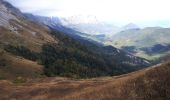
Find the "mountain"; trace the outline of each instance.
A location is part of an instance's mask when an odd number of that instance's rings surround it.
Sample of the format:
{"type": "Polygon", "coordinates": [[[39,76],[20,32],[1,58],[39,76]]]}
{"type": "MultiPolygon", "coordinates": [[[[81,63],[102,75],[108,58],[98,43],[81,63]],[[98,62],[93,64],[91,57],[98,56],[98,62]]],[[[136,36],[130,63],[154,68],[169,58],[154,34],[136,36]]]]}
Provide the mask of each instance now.
{"type": "Polygon", "coordinates": [[[64,33],[77,40],[80,42],[87,42],[89,41],[94,43],[97,44],[102,45],[97,42],[99,42],[97,37],[94,35],[94,36],[92,35],[80,32],[68,27],[64,26],[63,23],[64,22],[61,22],[60,18],[56,17],[47,17],[34,15],[27,13],[25,13],[24,16],[31,21],[36,22],[40,24],[46,25],[54,30],[56,30],[64,33]],[[83,37],[85,41],[80,41],[82,40],[81,38],[83,37]]]}
{"type": "Polygon", "coordinates": [[[121,28],[121,31],[130,30],[136,29],[140,29],[139,26],[135,25],[137,24],[130,23],[126,25],[121,28]]]}
{"type": "MultiPolygon", "coordinates": [[[[14,79],[18,77],[28,78],[46,76],[60,76],[76,78],[87,78],[92,77],[116,75],[126,73],[143,68],[147,67],[152,63],[142,58],[137,57],[116,48],[111,46],[105,46],[99,43],[94,42],[87,39],[78,35],[66,28],[60,25],[60,29],[55,27],[55,25],[47,18],[40,18],[39,16],[33,20],[27,17],[17,9],[7,2],[1,1],[0,4],[1,9],[0,10],[1,15],[0,20],[1,20],[0,49],[1,51],[0,64],[1,79],[14,79]],[[48,26],[45,25],[48,21],[48,26]]],[[[52,20],[58,21],[56,18],[52,20]]]]}
{"type": "Polygon", "coordinates": [[[60,18],[60,20],[63,25],[64,26],[75,30],[80,32],[92,35],[102,35],[100,34],[108,35],[112,35],[117,33],[118,32],[131,29],[141,29],[136,24],[130,23],[124,26],[120,27],[113,25],[115,24],[110,24],[106,22],[99,21],[97,18],[98,17],[92,16],[83,16],[77,15],[79,16],[74,16],[66,18],[60,18]]]}
{"type": "Polygon", "coordinates": [[[111,24],[104,23],[100,22],[96,23],[86,23],[72,24],[67,25],[66,27],[68,27],[78,31],[81,32],[88,34],[95,35],[105,34],[109,35],[110,34],[114,34],[119,31],[119,28],[111,24]]]}
{"type": "Polygon", "coordinates": [[[169,55],[169,50],[170,50],[169,46],[170,42],[170,28],[152,27],[146,27],[148,28],[133,30],[128,30],[120,32],[113,36],[108,40],[106,40],[107,45],[108,44],[112,44],[112,45],[130,52],[131,53],[144,58],[151,60],[157,60],[162,59],[168,55],[169,55]]]}
{"type": "Polygon", "coordinates": [[[32,50],[37,51],[38,51],[43,43],[54,42],[56,42],[55,41],[51,35],[49,35],[49,32],[48,27],[35,24],[34,22],[31,22],[24,18],[24,17],[20,11],[8,3],[3,1],[0,1],[0,28],[1,32],[0,37],[0,43],[3,47],[4,44],[18,45],[22,45],[26,46],[32,50]]]}
{"type": "MultiPolygon", "coordinates": [[[[60,20],[58,23],[59,25],[50,22],[49,18],[43,18],[40,20],[35,16],[30,18],[26,17],[21,11],[4,1],[0,0],[0,99],[5,100],[47,100],[86,100],[96,100],[114,100],[112,99],[121,100],[169,100],[170,98],[170,76],[170,63],[168,62],[149,67],[152,63],[145,59],[138,57],[112,46],[106,46],[81,36],[79,35],[85,33],[75,33],[76,31],[60,25],[60,20]]],[[[156,52],[162,52],[169,48],[160,51],[156,49],[166,45],[157,45],[152,49],[156,52]]],[[[104,35],[98,35],[99,39],[104,35]]],[[[57,21],[59,20],[57,19],[50,18],[57,21]]]]}
{"type": "Polygon", "coordinates": [[[40,24],[42,23],[46,25],[51,26],[51,27],[57,25],[61,25],[62,24],[59,18],[57,17],[52,17],[38,16],[39,15],[35,16],[33,14],[25,13],[24,12],[24,16],[28,19],[29,19],[34,22],[36,22],[40,24]]]}
{"type": "Polygon", "coordinates": [[[62,18],[60,19],[64,26],[67,27],[68,27],[77,31],[88,34],[93,35],[108,34],[113,34],[119,31],[119,27],[116,26],[112,24],[107,24],[109,23],[103,22],[98,20],[97,17],[88,15],[89,16],[76,15],[78,16],[73,16],[66,18],[62,18]]]}
{"type": "Polygon", "coordinates": [[[50,35],[49,36],[50,31],[47,26],[39,25],[33,22],[31,22],[24,18],[23,14],[16,8],[14,7],[10,4],[1,0],[0,1],[0,56],[0,78],[3,79],[13,79],[19,76],[28,77],[36,77],[43,73],[43,66],[38,64],[37,63],[37,62],[14,55],[9,52],[6,51],[5,48],[10,45],[19,47],[24,46],[22,47],[27,47],[30,51],[39,52],[41,51],[41,48],[43,44],[50,43],[57,43],[57,40],[53,40],[55,39],[50,35]]]}
{"type": "Polygon", "coordinates": [[[59,26],[57,25],[63,26],[76,31],[78,32],[87,34],[92,35],[109,34],[113,34],[119,31],[119,27],[118,27],[114,25],[103,22],[98,21],[96,17],[94,16],[74,16],[66,18],[57,17],[53,17],[49,18],[51,17],[36,16],[36,17],[30,14],[25,14],[26,17],[35,21],[36,18],[36,21],[42,22],[47,25],[54,26],[59,26]]]}
{"type": "Polygon", "coordinates": [[[98,21],[96,17],[92,16],[74,16],[66,18],[52,17],[47,17],[34,15],[26,13],[27,14],[24,14],[25,17],[32,21],[37,22],[41,24],[44,24],[52,28],[60,31],[66,33],[74,38],[77,37],[75,38],[83,37],[89,41],[94,42],[98,42],[103,43],[103,41],[108,40],[110,36],[122,31],[129,30],[136,30],[140,29],[138,26],[132,23],[130,23],[124,26],[120,27],[114,26],[116,25],[105,23],[107,22],[102,22],[98,21]]]}
{"type": "Polygon", "coordinates": [[[135,24],[131,23],[128,24],[124,26],[120,27],[113,25],[115,24],[110,24],[106,22],[99,21],[97,18],[98,17],[92,16],[82,16],[78,15],[80,16],[74,16],[66,18],[60,18],[60,20],[63,25],[63,26],[68,27],[75,30],[80,32],[89,34],[94,35],[102,35],[100,34],[108,35],[112,35],[117,33],[118,32],[126,30],[135,29],[140,29],[140,27],[135,24]]]}
{"type": "Polygon", "coordinates": [[[1,85],[0,93],[1,91],[0,98],[4,100],[8,99],[27,100],[45,99],[52,100],[56,100],[54,99],[61,100],[126,100],[160,100],[169,100],[170,98],[170,62],[166,62],[155,66],[131,73],[123,75],[111,77],[103,77],[90,79],[80,80],[76,80],[65,78],[58,77],[46,78],[41,78],[22,81],[22,84],[16,81],[12,82],[8,81],[0,81],[0,87],[1,85]]]}
{"type": "Polygon", "coordinates": [[[102,22],[97,22],[95,23],[81,23],[75,24],[71,23],[66,25],[65,26],[80,32],[92,35],[96,35],[105,34],[109,35],[110,34],[114,34],[119,31],[119,27],[115,26],[111,24],[109,24],[102,22]]]}

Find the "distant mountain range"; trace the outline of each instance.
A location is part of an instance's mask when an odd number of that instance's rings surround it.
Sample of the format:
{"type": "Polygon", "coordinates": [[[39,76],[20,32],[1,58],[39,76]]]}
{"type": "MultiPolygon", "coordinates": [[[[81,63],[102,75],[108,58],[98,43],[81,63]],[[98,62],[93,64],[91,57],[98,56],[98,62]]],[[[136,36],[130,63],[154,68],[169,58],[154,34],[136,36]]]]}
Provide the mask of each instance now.
{"type": "Polygon", "coordinates": [[[25,14],[26,17],[30,18],[35,21],[35,18],[36,20],[36,21],[43,22],[43,23],[48,25],[51,26],[59,26],[57,25],[63,26],[69,28],[78,32],[84,33],[90,35],[102,35],[100,34],[109,35],[116,34],[118,32],[130,29],[138,29],[140,28],[136,25],[132,23],[130,23],[126,25],[121,27],[115,26],[115,25],[104,22],[99,21],[95,16],[74,16],[66,18],[52,17],[46,17],[40,16],[36,16],[36,18],[33,15],[29,14],[25,14]]]}

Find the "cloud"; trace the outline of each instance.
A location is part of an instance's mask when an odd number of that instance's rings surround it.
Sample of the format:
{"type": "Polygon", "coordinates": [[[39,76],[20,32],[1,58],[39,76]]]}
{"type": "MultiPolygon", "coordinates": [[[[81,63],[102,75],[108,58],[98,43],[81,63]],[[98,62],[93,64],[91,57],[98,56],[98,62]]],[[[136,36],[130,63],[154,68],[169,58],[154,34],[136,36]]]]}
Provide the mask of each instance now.
{"type": "Polygon", "coordinates": [[[17,7],[21,9],[24,12],[32,13],[47,16],[58,16],[65,17],[79,15],[92,15],[97,16],[98,19],[103,20],[109,21],[132,22],[148,21],[153,20],[162,20],[166,19],[166,20],[170,19],[170,15],[169,11],[170,7],[169,4],[170,4],[169,0],[23,0],[7,0],[17,7]]]}

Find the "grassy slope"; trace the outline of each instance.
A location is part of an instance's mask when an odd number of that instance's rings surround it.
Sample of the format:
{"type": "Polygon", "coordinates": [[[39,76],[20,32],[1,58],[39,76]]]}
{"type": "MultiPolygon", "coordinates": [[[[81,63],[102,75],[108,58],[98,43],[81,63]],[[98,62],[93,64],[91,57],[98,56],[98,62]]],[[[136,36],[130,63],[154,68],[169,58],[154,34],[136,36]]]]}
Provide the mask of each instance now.
{"type": "Polygon", "coordinates": [[[38,25],[26,20],[22,20],[21,22],[18,22],[14,20],[10,20],[10,24],[18,28],[17,32],[19,33],[17,34],[9,29],[4,27],[1,27],[0,25],[0,54],[1,52],[0,60],[2,60],[2,62],[0,62],[0,64],[5,64],[5,66],[0,65],[0,79],[14,79],[20,76],[29,78],[32,77],[36,77],[40,75],[43,71],[43,67],[42,65],[38,65],[37,62],[32,62],[34,61],[27,60],[21,57],[18,57],[9,53],[8,53],[3,50],[4,46],[9,44],[12,45],[18,45],[25,46],[31,50],[36,52],[40,52],[41,50],[41,46],[46,43],[57,43],[57,40],[56,42],[50,34],[49,36],[50,31],[46,27],[38,25]],[[32,32],[36,32],[36,35],[32,34],[32,32]],[[23,27],[18,27],[21,26],[23,27]]]}
{"type": "Polygon", "coordinates": [[[134,55],[141,57],[151,60],[153,60],[161,57],[165,55],[166,55],[167,52],[161,54],[149,55],[144,52],[141,50],[138,49],[142,48],[151,47],[157,44],[170,44],[170,36],[169,32],[170,34],[170,29],[168,28],[158,28],[154,27],[156,28],[147,28],[140,30],[129,30],[121,32],[111,38],[111,41],[105,41],[106,44],[111,44],[116,47],[121,48],[123,46],[135,46],[138,50],[138,52],[134,55]]]}
{"type": "Polygon", "coordinates": [[[18,28],[17,32],[18,32],[17,34],[9,29],[5,28],[0,26],[0,45],[8,44],[15,45],[21,45],[26,46],[32,50],[35,51],[39,51],[41,50],[41,46],[45,43],[52,42],[57,42],[48,34],[50,33],[48,29],[46,29],[43,27],[41,27],[33,23],[29,22],[18,23],[17,21],[11,21],[11,25],[12,25],[18,28]],[[21,28],[16,26],[19,25],[23,27],[21,28]],[[35,34],[35,35],[33,34],[34,32],[35,34]],[[28,25],[25,25],[26,24],[28,25]]]}
{"type": "Polygon", "coordinates": [[[20,46],[24,46],[28,48],[33,51],[37,52],[41,52],[41,48],[43,44],[50,43],[57,43],[57,39],[53,40],[55,39],[50,35],[50,29],[47,27],[30,21],[22,17],[22,13],[11,5],[6,3],[2,1],[0,1],[0,5],[1,9],[0,11],[1,15],[0,20],[0,45],[0,79],[14,79],[21,76],[24,77],[30,78],[39,76],[42,72],[42,65],[39,65],[35,62],[28,60],[24,59],[24,58],[13,55],[10,53],[8,53],[3,50],[6,44],[7,45],[20,46]],[[8,19],[9,16],[13,16],[13,17],[8,19]],[[5,22],[7,23],[2,23],[5,22]]]}
{"type": "Polygon", "coordinates": [[[43,66],[39,65],[35,62],[29,60],[23,59],[25,58],[18,57],[8,53],[1,49],[0,50],[0,56],[1,54],[0,59],[0,79],[16,79],[17,77],[21,77],[21,76],[25,78],[28,78],[39,77],[40,74],[43,73],[43,66]]]}
{"type": "Polygon", "coordinates": [[[168,28],[144,28],[146,29],[136,30],[129,30],[121,32],[114,36],[113,37],[113,43],[117,43],[117,46],[135,46],[139,48],[144,47],[150,47],[156,44],[161,44],[170,43],[169,38],[170,40],[170,29],[168,28]]]}
{"type": "Polygon", "coordinates": [[[1,91],[0,97],[3,99],[9,99],[16,98],[22,100],[30,99],[35,100],[40,100],[45,99],[56,100],[54,99],[61,100],[126,100],[169,100],[170,98],[170,62],[167,63],[155,66],[139,71],[124,75],[112,77],[104,77],[91,79],[83,80],[74,80],[63,78],[43,78],[30,80],[22,85],[16,86],[10,82],[8,81],[1,81],[0,84],[0,93],[1,91]]]}

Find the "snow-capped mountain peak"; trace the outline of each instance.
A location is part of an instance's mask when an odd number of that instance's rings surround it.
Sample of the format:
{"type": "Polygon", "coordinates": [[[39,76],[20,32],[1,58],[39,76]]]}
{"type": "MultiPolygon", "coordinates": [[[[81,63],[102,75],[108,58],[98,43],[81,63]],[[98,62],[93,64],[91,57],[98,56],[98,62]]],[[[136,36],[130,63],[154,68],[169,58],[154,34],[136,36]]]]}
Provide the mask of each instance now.
{"type": "Polygon", "coordinates": [[[85,16],[81,15],[76,15],[78,16],[74,16],[61,18],[60,19],[63,25],[76,24],[83,24],[81,23],[85,24],[92,23],[94,24],[99,22],[99,21],[96,16],[89,15],[85,16]]]}

